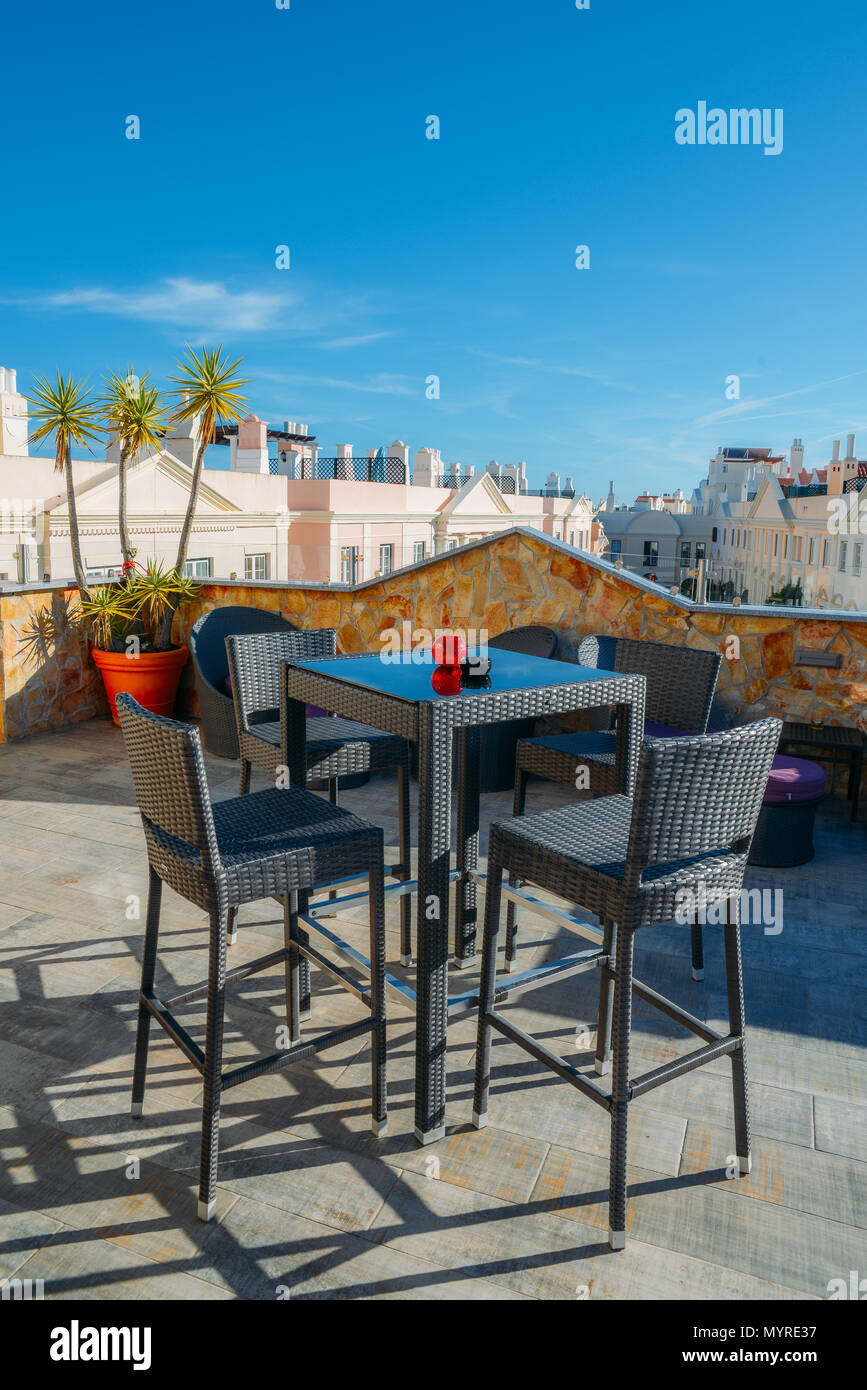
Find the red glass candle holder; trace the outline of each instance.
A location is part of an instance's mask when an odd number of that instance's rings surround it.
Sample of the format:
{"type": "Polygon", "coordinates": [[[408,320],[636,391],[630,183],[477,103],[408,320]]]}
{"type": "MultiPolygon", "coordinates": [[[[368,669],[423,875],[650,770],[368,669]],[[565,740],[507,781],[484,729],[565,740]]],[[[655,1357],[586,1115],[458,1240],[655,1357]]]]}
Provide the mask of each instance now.
{"type": "Polygon", "coordinates": [[[433,641],[432,652],[434,661],[437,667],[452,667],[459,666],[465,661],[467,654],[467,646],[465,638],[460,633],[442,633],[433,641]]]}
{"type": "Polygon", "coordinates": [[[462,686],[462,671],[460,665],[438,665],[433,672],[431,680],[432,687],[437,694],[442,696],[460,693],[462,686]]]}

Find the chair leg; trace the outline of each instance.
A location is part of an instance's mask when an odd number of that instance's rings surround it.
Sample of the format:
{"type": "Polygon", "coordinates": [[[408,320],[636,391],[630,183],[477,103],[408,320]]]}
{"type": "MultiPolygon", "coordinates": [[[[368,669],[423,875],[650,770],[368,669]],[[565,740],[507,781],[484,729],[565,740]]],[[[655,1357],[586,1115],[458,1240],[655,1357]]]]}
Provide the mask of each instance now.
{"type": "Polygon", "coordinates": [[[202,1130],[198,1216],[203,1221],[212,1220],[216,1210],[216,1188],[218,1163],[224,1006],[225,998],[227,911],[218,909],[211,914],[206,1034],[205,1049],[202,1130]]]}
{"type": "MultiPolygon", "coordinates": [[[[338,805],[339,793],[339,780],[336,776],[328,779],[328,790],[329,802],[333,805],[338,805]]],[[[329,901],[333,900],[338,896],[337,889],[331,889],[328,894],[329,901]]]]}
{"type": "MultiPolygon", "coordinates": [[[[240,774],[239,795],[243,796],[249,793],[251,778],[252,765],[249,760],[240,759],[240,774]]],[[[229,912],[227,928],[227,945],[236,945],[238,935],[237,920],[237,908],[232,908],[229,912]]]]}
{"type": "MultiPolygon", "coordinates": [[[[149,994],[153,991],[156,961],[162,888],[162,882],[151,866],[149,870],[149,890],[141,982],[141,994],[149,994]]],[[[140,1000],[139,1006],[132,1092],[131,1114],[135,1118],[141,1118],[143,1111],[143,1106],[151,1013],[140,1000]]]]}
{"type": "Polygon", "coordinates": [[[612,1250],[622,1250],[625,1246],[627,1207],[627,1137],[629,1094],[629,1060],[631,1024],[634,930],[620,926],[617,935],[617,954],[614,991],[613,1079],[612,1092],[609,1209],[609,1244],[612,1250]]]}
{"type": "Polygon", "coordinates": [[[385,955],[385,901],[382,864],[369,872],[370,951],[371,971],[371,1007],[373,1026],[371,1042],[372,1060],[372,1131],[379,1138],[387,1132],[386,1014],[385,955]]]}
{"type": "Polygon", "coordinates": [[[301,958],[297,945],[298,921],[298,892],[293,892],[283,898],[284,920],[284,946],[287,953],[285,965],[286,1005],[288,1032],[291,1046],[300,1041],[301,958]]]}
{"type": "MultiPolygon", "coordinates": [[[[409,800],[409,769],[407,764],[398,764],[397,772],[398,776],[399,847],[400,862],[404,869],[402,881],[407,881],[411,876],[410,813],[409,800]]],[[[400,917],[401,957],[403,965],[408,968],[411,964],[412,950],[411,924],[412,920],[412,895],[404,892],[400,900],[400,917]]]]}
{"type": "Polygon", "coordinates": [[[514,791],[513,798],[513,816],[522,816],[525,811],[526,791],[528,779],[528,773],[521,766],[516,766],[514,791]]]}
{"type": "MultiPolygon", "coordinates": [[[[517,905],[510,899],[507,904],[505,957],[505,970],[510,973],[515,970],[517,963],[517,905]]],[[[525,770],[516,764],[513,804],[513,816],[523,816],[525,809],[528,775],[525,770]]],[[[522,881],[510,874],[509,882],[511,887],[520,888],[522,881]]]]}
{"type": "Polygon", "coordinates": [[[691,923],[691,937],[692,977],[694,981],[702,981],[704,977],[703,936],[701,923],[696,920],[691,923]]]}
{"type": "Polygon", "coordinates": [[[613,958],[616,950],[616,927],[614,923],[606,921],[603,925],[603,952],[612,959],[609,965],[602,964],[601,970],[599,1010],[597,1025],[597,1044],[595,1058],[595,1069],[597,1074],[606,1075],[610,1069],[611,1042],[613,1018],[613,986],[616,966],[613,958]]]}
{"type": "MultiPolygon", "coordinates": [[[[299,1012],[298,1016],[301,1021],[309,1020],[312,1014],[310,964],[306,957],[301,956],[300,960],[299,975],[299,1012]]],[[[305,890],[298,893],[298,912],[307,912],[310,894],[305,890]]],[[[309,934],[299,926],[297,930],[298,939],[306,945],[309,940],[309,934]]]]}
{"type": "MultiPolygon", "coordinates": [[[[739,911],[737,901],[730,898],[724,933],[725,958],[730,1032],[744,1039],[745,1021],[739,911]]],[[[731,1054],[736,1145],[740,1174],[745,1177],[751,1170],[751,1141],[747,1067],[745,1039],[739,1049],[731,1054]]]]}
{"type": "Polygon", "coordinates": [[[474,1091],[473,1124],[478,1130],[487,1126],[490,1076],[491,1026],[487,1020],[487,1014],[493,1009],[496,977],[496,964],[503,869],[501,863],[489,860],[486,887],[486,899],[479,1004],[479,1016],[474,1091]]]}

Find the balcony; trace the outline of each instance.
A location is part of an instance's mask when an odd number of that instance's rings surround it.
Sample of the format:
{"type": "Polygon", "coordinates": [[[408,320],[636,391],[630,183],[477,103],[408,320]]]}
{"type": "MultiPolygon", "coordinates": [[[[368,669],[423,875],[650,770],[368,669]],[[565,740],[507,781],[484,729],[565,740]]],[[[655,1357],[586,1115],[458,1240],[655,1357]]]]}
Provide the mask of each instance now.
{"type": "MultiPolygon", "coordinates": [[[[828,1298],[830,1283],[863,1266],[867,1068],[865,1062],[864,823],[850,823],[841,783],[825,801],[817,823],[815,861],[797,870],[751,870],[747,887],[782,892],[783,930],[744,929],[744,956],[754,1135],[752,1177],[725,1177],[734,1142],[727,1058],[637,1100],[631,1137],[631,1218],[627,1250],[613,1257],[606,1246],[607,1127],[602,1114],[504,1040],[496,1041],[490,1127],[471,1128],[474,1018],[457,1018],[449,1033],[449,1127],[446,1138],[422,1150],[412,1138],[413,1023],[405,1008],[390,1004],[390,1128],[384,1141],[370,1136],[366,1053],[358,1039],[290,1070],[266,1075],[225,1097],[216,1223],[201,1225],[194,1216],[201,1091],[199,1077],[158,1030],[153,1030],[144,1120],[130,1121],[129,1102],[147,867],[121,736],[106,717],[86,662],[73,646],[25,661],[20,637],[57,593],[33,590],[1,598],[4,736],[0,754],[0,1105],[4,1132],[0,1173],[0,1270],[6,1279],[44,1279],[46,1298],[275,1299],[284,1287],[292,1298],[539,1299],[705,1298],[741,1301],[828,1298]]],[[[379,631],[400,624],[502,628],[535,620],[558,628],[567,654],[585,632],[606,630],[704,646],[739,637],[738,655],[724,664],[719,714],[740,721],[769,711],[865,726],[864,681],[867,617],[697,606],[532,533],[514,532],[354,588],[207,585],[200,607],[235,601],[278,609],[300,626],[336,626],[344,650],[376,649],[379,631]],[[796,666],[803,647],[842,652],[839,669],[796,666]]],[[[705,981],[691,982],[687,930],[674,924],[639,935],[637,973],[713,1027],[723,1024],[725,987],[719,931],[707,927],[705,981]]],[[[592,1071],[596,984],[585,975],[515,998],[507,1010],[517,1022],[575,1065],[592,1071]]],[[[270,1048],[282,1020],[282,972],[245,980],[231,992],[225,1046],[233,1062],[270,1048]]],[[[207,974],[207,937],[198,913],[167,892],[160,959],[170,993],[207,974]]],[[[634,1048],[642,1072],[690,1049],[676,1025],[636,1001],[634,1048]]],[[[343,796],[344,805],[383,826],[387,846],[397,846],[394,783],[386,774],[343,796]]],[[[283,939],[276,904],[244,909],[234,965],[268,953],[283,939]]],[[[525,915],[519,966],[543,963],[575,949],[569,931],[525,915]]],[[[314,969],[314,1033],[347,1021],[353,1002],[314,969]]],[[[207,758],[214,797],[236,794],[236,765],[207,758]]],[[[490,820],[511,814],[509,794],[483,796],[482,868],[490,820]]],[[[571,789],[534,781],[528,811],[571,799],[571,789]]],[[[364,950],[367,927],[361,911],[336,918],[334,930],[364,950]]],[[[184,1024],[201,1044],[203,1014],[194,1002],[183,1012],[184,1024]]],[[[396,906],[388,907],[388,956],[398,954],[396,906]]],[[[473,969],[460,973],[461,988],[473,989],[473,969]]]]}

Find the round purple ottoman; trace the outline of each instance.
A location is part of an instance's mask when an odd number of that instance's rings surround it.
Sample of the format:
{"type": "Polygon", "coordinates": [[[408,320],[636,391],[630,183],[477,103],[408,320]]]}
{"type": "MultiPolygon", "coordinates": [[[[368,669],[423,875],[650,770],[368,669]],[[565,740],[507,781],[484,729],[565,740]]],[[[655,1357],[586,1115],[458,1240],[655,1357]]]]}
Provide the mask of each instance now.
{"type": "Polygon", "coordinates": [[[826,772],[818,764],[802,759],[779,755],[774,759],[748,860],[749,864],[767,867],[792,867],[807,863],[814,858],[813,831],[816,809],[826,793],[826,772]]]}

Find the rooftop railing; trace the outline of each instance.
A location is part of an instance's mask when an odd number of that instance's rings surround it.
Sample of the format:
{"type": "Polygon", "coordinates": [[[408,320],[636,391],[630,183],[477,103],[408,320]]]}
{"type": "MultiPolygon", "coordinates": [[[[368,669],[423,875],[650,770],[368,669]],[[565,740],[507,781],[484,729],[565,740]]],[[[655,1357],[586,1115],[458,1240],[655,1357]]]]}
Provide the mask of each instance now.
{"type": "MultiPolygon", "coordinates": [[[[401,458],[394,456],[372,458],[352,456],[342,457],[320,456],[315,459],[296,459],[285,476],[298,480],[307,479],[330,479],[363,482],[382,482],[392,484],[405,484],[409,481],[406,466],[401,458]]],[[[281,464],[289,459],[281,454],[269,460],[272,474],[282,473],[281,464]]]]}

